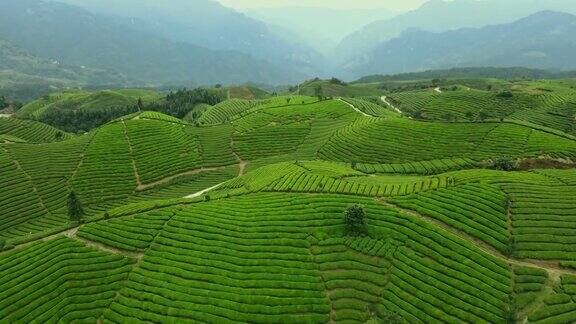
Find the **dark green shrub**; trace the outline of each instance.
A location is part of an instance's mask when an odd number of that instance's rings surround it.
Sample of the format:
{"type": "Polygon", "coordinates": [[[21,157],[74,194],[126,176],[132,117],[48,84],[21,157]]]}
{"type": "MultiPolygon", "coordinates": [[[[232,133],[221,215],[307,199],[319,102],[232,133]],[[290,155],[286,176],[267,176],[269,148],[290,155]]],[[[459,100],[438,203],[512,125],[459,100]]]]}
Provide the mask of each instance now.
{"type": "Polygon", "coordinates": [[[345,213],[346,234],[352,236],[359,236],[366,235],[367,233],[366,221],[366,217],[365,213],[363,209],[360,205],[353,205],[348,208],[345,213]]]}
{"type": "Polygon", "coordinates": [[[517,160],[514,159],[510,157],[500,157],[495,159],[494,159],[492,163],[492,168],[497,170],[506,171],[511,171],[518,170],[519,165],[518,164],[517,160]]]}
{"type": "Polygon", "coordinates": [[[514,95],[513,94],[511,91],[503,91],[499,93],[496,96],[500,98],[507,98],[505,99],[513,98],[514,95]]]}
{"type": "Polygon", "coordinates": [[[80,222],[82,221],[82,217],[84,213],[82,205],[80,201],[74,191],[71,191],[68,197],[68,213],[71,220],[75,222],[80,222]]]}

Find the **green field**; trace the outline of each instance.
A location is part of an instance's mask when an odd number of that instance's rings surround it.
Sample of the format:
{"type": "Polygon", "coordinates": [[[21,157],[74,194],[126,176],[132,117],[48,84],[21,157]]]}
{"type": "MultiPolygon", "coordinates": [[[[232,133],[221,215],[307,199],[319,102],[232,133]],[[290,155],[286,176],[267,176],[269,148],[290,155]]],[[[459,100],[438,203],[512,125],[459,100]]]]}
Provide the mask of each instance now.
{"type": "MultiPolygon", "coordinates": [[[[375,85],[312,81],[301,95],[269,96],[248,87],[229,90],[251,95],[201,107],[182,119],[155,111],[137,111],[80,134],[70,134],[39,122],[12,117],[0,119],[0,247],[0,308],[1,323],[55,322],[118,323],[130,322],[385,323],[574,323],[576,316],[576,141],[570,125],[572,95],[564,81],[500,83],[498,90],[473,88],[466,85],[392,92],[375,85]],[[365,213],[365,235],[350,235],[345,222],[345,210],[357,203],[365,213]],[[68,204],[73,191],[83,206],[82,222],[71,221],[68,204]],[[320,82],[326,88],[324,98],[308,92],[320,82]],[[504,88],[513,92],[512,98],[500,96],[504,88]],[[480,111],[490,116],[479,120],[480,111]]],[[[66,103],[94,94],[74,91],[48,96],[25,106],[19,114],[40,116],[49,109],[65,109],[66,103]]],[[[140,90],[120,90],[121,95],[136,98],[146,95],[140,90]]],[[[481,87],[498,82],[485,79],[481,87]]],[[[103,107],[95,101],[87,109],[103,107]]]]}

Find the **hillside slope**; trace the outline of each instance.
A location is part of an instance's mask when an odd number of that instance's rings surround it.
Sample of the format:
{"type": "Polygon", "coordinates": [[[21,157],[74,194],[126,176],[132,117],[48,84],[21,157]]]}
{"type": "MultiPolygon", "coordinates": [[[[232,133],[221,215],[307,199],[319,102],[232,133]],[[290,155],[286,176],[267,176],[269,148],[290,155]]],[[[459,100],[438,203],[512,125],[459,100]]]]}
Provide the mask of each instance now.
{"type": "Polygon", "coordinates": [[[8,249],[0,252],[0,321],[13,322],[106,322],[226,322],[287,323],[380,322],[569,323],[576,320],[576,252],[574,248],[576,219],[576,140],[564,133],[507,122],[443,122],[411,120],[385,107],[355,97],[321,101],[313,97],[289,96],[247,101],[237,99],[206,107],[205,124],[195,125],[155,112],[142,112],[123,117],[83,135],[45,144],[0,143],[0,247],[8,249]],[[358,204],[364,213],[361,235],[351,234],[344,215],[350,206],[358,204]],[[84,208],[83,223],[70,221],[67,206],[70,192],[74,192],[84,208]],[[508,172],[497,162],[507,158],[520,162],[539,161],[548,169],[535,169],[526,163],[508,172]]]}
{"type": "Polygon", "coordinates": [[[127,25],[131,28],[177,42],[191,44],[218,51],[234,51],[243,53],[260,60],[265,60],[277,66],[291,66],[296,70],[302,72],[315,70],[317,66],[322,64],[322,58],[310,47],[303,44],[297,35],[291,38],[282,37],[262,22],[222,5],[218,1],[197,0],[193,1],[175,0],[161,2],[150,0],[125,0],[121,2],[110,0],[64,0],[63,2],[73,4],[94,12],[116,17],[119,22],[127,25]]]}
{"type": "Polygon", "coordinates": [[[239,52],[218,50],[212,50],[192,44],[172,41],[157,35],[130,28],[110,17],[91,13],[80,8],[56,2],[48,2],[37,0],[8,0],[0,3],[0,37],[29,52],[40,57],[61,62],[67,65],[104,70],[122,75],[138,84],[159,85],[166,83],[177,84],[194,82],[201,83],[227,83],[256,82],[269,83],[290,82],[295,80],[297,74],[239,52]]]}

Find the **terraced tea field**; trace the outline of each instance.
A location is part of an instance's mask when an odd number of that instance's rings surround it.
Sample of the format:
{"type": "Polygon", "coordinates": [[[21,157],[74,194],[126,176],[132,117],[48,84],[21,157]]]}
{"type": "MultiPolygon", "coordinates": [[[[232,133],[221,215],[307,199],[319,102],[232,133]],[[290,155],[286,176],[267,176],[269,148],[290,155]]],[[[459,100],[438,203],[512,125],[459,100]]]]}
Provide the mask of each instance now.
{"type": "Polygon", "coordinates": [[[375,87],[369,97],[324,99],[293,95],[248,100],[234,99],[202,108],[202,114],[181,119],[156,112],[139,111],[80,135],[67,134],[40,123],[13,118],[0,119],[0,243],[0,322],[170,323],[191,322],[214,323],[237,322],[264,323],[574,323],[576,319],[576,139],[567,130],[526,108],[536,100],[557,113],[570,114],[569,95],[564,92],[528,95],[528,87],[509,99],[482,90],[426,91],[395,93],[387,97],[405,113],[422,108],[428,120],[405,117],[381,101],[375,87]],[[480,111],[506,112],[506,119],[465,120],[480,111]],[[350,210],[362,210],[360,232],[350,231],[350,210]],[[82,204],[81,221],[73,220],[75,203],[82,204]],[[457,117],[441,120],[448,113],[457,117]]]}
{"type": "Polygon", "coordinates": [[[522,83],[514,85],[511,91],[498,92],[473,89],[461,86],[448,87],[439,92],[433,89],[393,93],[388,95],[388,99],[404,113],[426,119],[450,121],[471,121],[504,119],[514,121],[521,121],[556,129],[567,133],[576,134],[576,96],[572,88],[568,85],[560,82],[554,83],[522,83]]]}

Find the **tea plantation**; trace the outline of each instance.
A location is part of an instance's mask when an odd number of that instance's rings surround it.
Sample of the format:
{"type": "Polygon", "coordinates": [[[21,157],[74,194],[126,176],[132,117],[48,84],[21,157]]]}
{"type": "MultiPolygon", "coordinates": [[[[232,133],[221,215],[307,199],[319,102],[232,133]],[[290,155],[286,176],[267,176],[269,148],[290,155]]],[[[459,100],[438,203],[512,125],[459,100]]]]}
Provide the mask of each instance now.
{"type": "MultiPolygon", "coordinates": [[[[69,322],[96,323],[252,322],[256,323],[576,323],[576,141],[573,131],[572,93],[563,85],[518,83],[510,94],[458,86],[387,93],[383,101],[376,88],[354,98],[326,98],[292,95],[255,99],[230,99],[195,111],[199,114],[181,119],[157,112],[141,111],[120,118],[85,133],[70,134],[39,122],[12,117],[0,119],[0,323],[69,322]],[[361,232],[351,232],[347,210],[357,204],[362,212],[361,232]],[[80,221],[74,218],[73,202],[81,205],[80,221]]],[[[43,112],[89,94],[67,93],[47,97],[25,107],[24,112],[40,117],[43,112]]],[[[124,96],[156,94],[126,90],[124,96]]],[[[360,94],[362,85],[353,87],[360,94]]]]}

